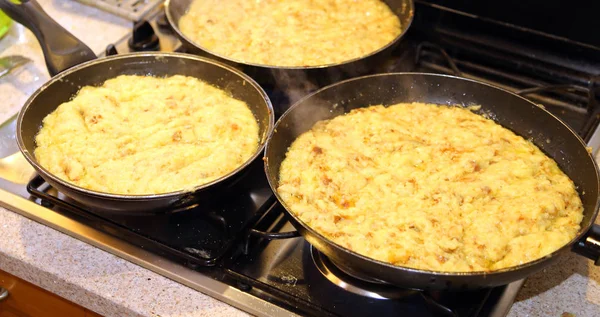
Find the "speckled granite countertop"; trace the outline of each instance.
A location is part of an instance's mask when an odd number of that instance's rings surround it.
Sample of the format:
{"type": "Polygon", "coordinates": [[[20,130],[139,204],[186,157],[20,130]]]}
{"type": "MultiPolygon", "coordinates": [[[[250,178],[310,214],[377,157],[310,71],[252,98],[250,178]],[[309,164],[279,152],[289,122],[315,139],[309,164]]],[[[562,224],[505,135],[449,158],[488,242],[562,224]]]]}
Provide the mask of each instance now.
{"type": "Polygon", "coordinates": [[[203,294],[101,250],[0,207],[0,256],[0,269],[8,272],[100,314],[108,316],[248,316],[239,310],[203,294]]]}
{"type": "MultiPolygon", "coordinates": [[[[246,316],[247,314],[203,294],[71,237],[0,207],[0,269],[4,270],[103,315],[114,316],[246,316]]],[[[561,316],[564,312],[579,316],[600,316],[600,269],[584,258],[572,254],[562,257],[559,263],[528,278],[508,316],[561,316]]],[[[25,55],[35,61],[19,71],[0,80],[0,123],[18,111],[29,95],[49,78],[38,44],[30,33],[19,26],[14,26],[9,34],[0,41],[0,57],[15,54],[25,55]]],[[[129,30],[130,22],[68,0],[38,0],[48,13],[97,52],[102,51],[107,43],[123,37],[129,30]]]]}

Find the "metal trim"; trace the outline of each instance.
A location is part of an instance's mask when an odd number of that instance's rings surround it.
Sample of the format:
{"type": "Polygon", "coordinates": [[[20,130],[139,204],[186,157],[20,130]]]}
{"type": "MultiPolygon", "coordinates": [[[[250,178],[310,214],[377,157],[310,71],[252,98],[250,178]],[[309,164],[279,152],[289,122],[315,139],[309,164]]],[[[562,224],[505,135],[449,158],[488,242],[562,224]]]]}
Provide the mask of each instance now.
{"type": "Polygon", "coordinates": [[[156,273],[251,314],[258,316],[271,316],[276,317],[299,316],[274,304],[256,297],[226,284],[213,279],[193,270],[144,250],[57,213],[53,212],[33,202],[0,189],[0,206],[89,244],[156,273]]]}
{"type": "Polygon", "coordinates": [[[598,158],[596,156],[600,147],[600,125],[596,127],[596,128],[590,139],[587,143],[588,146],[592,148],[592,153],[598,162],[598,158]]]}

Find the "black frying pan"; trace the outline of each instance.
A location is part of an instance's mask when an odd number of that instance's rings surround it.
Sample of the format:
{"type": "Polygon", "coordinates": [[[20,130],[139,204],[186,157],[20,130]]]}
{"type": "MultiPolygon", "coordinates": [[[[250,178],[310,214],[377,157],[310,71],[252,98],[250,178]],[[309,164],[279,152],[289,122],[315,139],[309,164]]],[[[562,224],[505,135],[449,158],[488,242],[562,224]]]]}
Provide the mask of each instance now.
{"type": "Polygon", "coordinates": [[[391,265],[362,256],[332,242],[308,226],[286,208],[287,212],[292,223],[305,239],[349,274],[373,281],[380,281],[404,287],[420,289],[467,289],[502,285],[524,278],[554,262],[560,254],[574,248],[577,252],[595,260],[600,266],[600,226],[592,225],[598,213],[599,199],[599,178],[596,164],[593,157],[586,149],[586,145],[576,133],[552,114],[521,97],[507,91],[476,81],[443,75],[412,73],[395,73],[361,77],[334,84],[306,97],[291,107],[277,122],[273,133],[267,143],[265,154],[265,170],[271,187],[280,202],[286,207],[277,193],[280,166],[289,146],[299,135],[308,130],[318,121],[332,118],[356,108],[379,104],[390,105],[403,102],[420,102],[453,105],[482,105],[478,112],[490,115],[496,122],[520,135],[530,139],[542,150],[556,161],[562,170],[574,181],[584,206],[584,216],[578,236],[562,248],[543,258],[518,266],[491,272],[453,273],[422,270],[391,265]]]}
{"type": "Polygon", "coordinates": [[[27,101],[17,117],[17,141],[20,149],[25,157],[42,177],[51,185],[69,197],[95,210],[110,212],[151,213],[167,210],[175,210],[191,203],[202,197],[208,197],[223,188],[232,185],[254,159],[260,155],[273,126],[274,116],[271,104],[265,92],[250,77],[231,67],[208,59],[192,55],[172,53],[142,53],[121,55],[97,59],[91,50],[51,19],[34,0],[24,1],[19,5],[6,0],[0,0],[0,8],[12,18],[28,27],[36,35],[42,46],[50,74],[55,76],[35,92],[27,101]],[[151,195],[120,195],[97,192],[79,187],[60,179],[38,164],[33,154],[35,147],[35,138],[42,124],[43,118],[74,96],[81,87],[89,85],[101,85],[107,80],[123,74],[136,75],[150,75],[159,77],[175,75],[192,76],[226,91],[234,97],[247,103],[259,123],[260,144],[251,158],[235,170],[209,183],[193,188],[193,190],[151,195]]]}
{"type": "Polygon", "coordinates": [[[218,54],[207,49],[194,42],[181,32],[179,25],[180,18],[187,12],[191,2],[200,0],[166,0],[165,7],[167,19],[188,52],[206,56],[226,63],[244,70],[262,85],[270,85],[275,84],[280,85],[284,82],[291,85],[290,80],[300,78],[304,80],[308,79],[320,85],[330,84],[339,80],[365,74],[375,65],[389,55],[398,44],[400,40],[406,33],[412,22],[414,14],[414,5],[413,0],[383,0],[398,17],[401,23],[402,31],[392,42],[376,51],[361,57],[335,64],[301,67],[287,67],[249,63],[218,54]]]}

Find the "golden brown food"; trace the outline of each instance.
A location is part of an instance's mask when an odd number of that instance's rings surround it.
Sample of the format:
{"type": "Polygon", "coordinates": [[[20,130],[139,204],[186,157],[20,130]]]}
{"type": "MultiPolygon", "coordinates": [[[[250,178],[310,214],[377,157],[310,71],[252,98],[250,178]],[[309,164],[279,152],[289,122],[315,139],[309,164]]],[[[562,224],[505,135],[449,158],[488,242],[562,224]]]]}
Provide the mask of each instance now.
{"type": "Polygon", "coordinates": [[[187,13],[180,18],[179,25],[181,32],[203,48],[228,58],[254,64],[278,66],[316,66],[343,62],[369,54],[387,45],[401,33],[401,26],[398,18],[385,3],[379,0],[288,0],[284,1],[274,0],[249,1],[245,0],[194,0],[190,6],[187,13]]]}
{"type": "Polygon", "coordinates": [[[583,212],[582,203],[572,181],[562,172],[554,161],[543,154],[535,145],[492,121],[463,108],[414,103],[362,108],[317,124],[293,142],[281,166],[278,192],[289,209],[309,226],[338,244],[365,256],[397,265],[429,270],[458,272],[495,270],[528,262],[553,252],[573,239],[579,230],[583,212]]]}
{"type": "Polygon", "coordinates": [[[36,137],[35,157],[42,166],[63,180],[88,189],[102,192],[120,194],[157,194],[192,188],[216,179],[234,170],[253,156],[259,144],[259,127],[254,115],[245,103],[230,96],[225,92],[195,78],[178,75],[166,78],[124,75],[108,80],[100,87],[85,86],[71,101],[62,104],[43,120],[43,126],[36,137]]]}

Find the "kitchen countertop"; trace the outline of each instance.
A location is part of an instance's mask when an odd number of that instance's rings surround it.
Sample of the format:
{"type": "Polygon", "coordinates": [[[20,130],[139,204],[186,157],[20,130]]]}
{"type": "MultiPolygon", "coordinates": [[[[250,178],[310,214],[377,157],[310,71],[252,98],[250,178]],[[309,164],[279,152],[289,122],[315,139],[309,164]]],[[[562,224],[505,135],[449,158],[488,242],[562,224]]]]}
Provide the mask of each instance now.
{"type": "MultiPolygon", "coordinates": [[[[247,316],[244,312],[129,262],[8,210],[0,208],[0,261],[0,269],[8,272],[100,314],[112,316],[247,316]]],[[[568,313],[578,316],[600,316],[600,269],[591,262],[572,253],[561,258],[558,264],[528,278],[508,316],[559,316],[568,313]]],[[[29,95],[49,78],[39,46],[30,32],[15,24],[9,34],[0,41],[0,57],[15,54],[25,55],[35,61],[22,69],[0,80],[0,91],[3,101],[0,105],[0,123],[18,111],[29,95]]],[[[130,30],[130,22],[73,1],[53,0],[38,0],[48,13],[97,52],[101,52],[107,43],[120,39],[130,30]]]]}
{"type": "Polygon", "coordinates": [[[5,209],[0,208],[0,256],[0,269],[19,277],[73,302],[105,316],[160,316],[164,317],[187,316],[249,316],[235,308],[210,297],[78,240],[5,209]]]}

